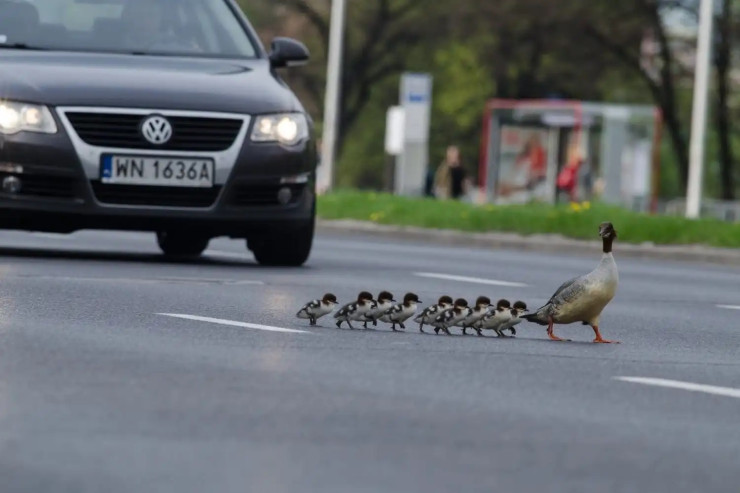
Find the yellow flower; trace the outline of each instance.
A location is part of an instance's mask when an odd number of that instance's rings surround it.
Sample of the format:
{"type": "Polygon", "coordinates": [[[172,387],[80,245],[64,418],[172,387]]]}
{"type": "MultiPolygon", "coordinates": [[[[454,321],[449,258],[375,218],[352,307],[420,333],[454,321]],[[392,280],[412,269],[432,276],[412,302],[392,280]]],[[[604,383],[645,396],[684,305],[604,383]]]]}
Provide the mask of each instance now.
{"type": "Polygon", "coordinates": [[[591,205],[592,204],[588,201],[586,201],[581,204],[584,210],[586,210],[590,209],[591,205]]]}
{"type": "Polygon", "coordinates": [[[376,222],[383,218],[385,214],[382,212],[374,212],[370,214],[370,220],[374,222],[376,222]]]}
{"type": "Polygon", "coordinates": [[[570,207],[572,211],[577,212],[581,212],[582,208],[580,204],[576,202],[571,202],[570,207]]]}

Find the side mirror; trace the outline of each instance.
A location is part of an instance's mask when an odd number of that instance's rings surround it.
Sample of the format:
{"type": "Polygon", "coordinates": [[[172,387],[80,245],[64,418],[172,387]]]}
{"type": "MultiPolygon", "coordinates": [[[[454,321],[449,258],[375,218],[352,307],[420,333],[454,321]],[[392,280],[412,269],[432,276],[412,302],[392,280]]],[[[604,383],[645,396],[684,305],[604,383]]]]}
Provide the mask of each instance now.
{"type": "Polygon", "coordinates": [[[271,44],[271,52],[269,56],[270,61],[273,67],[278,68],[304,65],[308,60],[310,55],[308,50],[304,44],[294,39],[283,37],[275,37],[271,44]]]}

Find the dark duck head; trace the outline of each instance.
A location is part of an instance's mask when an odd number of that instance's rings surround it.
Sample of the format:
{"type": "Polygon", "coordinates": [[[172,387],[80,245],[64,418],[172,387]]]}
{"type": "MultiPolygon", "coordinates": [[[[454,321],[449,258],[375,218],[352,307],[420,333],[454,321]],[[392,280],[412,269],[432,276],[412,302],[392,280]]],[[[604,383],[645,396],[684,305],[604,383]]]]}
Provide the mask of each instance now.
{"type": "Polygon", "coordinates": [[[337,299],[335,295],[331,293],[327,293],[323,296],[322,301],[325,303],[332,304],[336,304],[338,303],[337,299]]]}
{"type": "Polygon", "coordinates": [[[361,305],[365,305],[367,303],[373,304],[375,302],[371,293],[366,291],[363,291],[358,294],[357,302],[361,305]]]}
{"type": "Polygon", "coordinates": [[[611,222],[602,222],[599,227],[599,235],[602,239],[603,243],[603,253],[610,253],[612,250],[612,244],[614,239],[617,238],[617,232],[611,222]]]}
{"type": "Polygon", "coordinates": [[[444,295],[439,298],[438,303],[440,305],[451,305],[453,304],[453,300],[450,296],[444,295]]]}
{"type": "Polygon", "coordinates": [[[468,302],[464,299],[460,298],[454,301],[454,311],[458,313],[468,306],[468,302]]]}
{"type": "Polygon", "coordinates": [[[513,306],[513,310],[514,310],[513,314],[517,316],[519,316],[527,312],[527,304],[522,301],[516,301],[513,306]]]}
{"type": "Polygon", "coordinates": [[[487,308],[491,303],[491,299],[485,296],[481,296],[477,298],[475,307],[479,309],[482,308],[487,308]]]}
{"type": "Polygon", "coordinates": [[[506,299],[500,299],[497,303],[497,311],[499,311],[500,312],[511,308],[511,303],[506,299]]]}
{"type": "Polygon", "coordinates": [[[394,298],[393,294],[387,291],[384,291],[380,292],[377,299],[379,303],[388,302],[393,302],[397,301],[394,298]]]}
{"type": "Polygon", "coordinates": [[[407,293],[404,297],[404,299],[403,304],[407,306],[411,305],[413,303],[421,303],[421,302],[416,294],[412,293],[407,293]]]}

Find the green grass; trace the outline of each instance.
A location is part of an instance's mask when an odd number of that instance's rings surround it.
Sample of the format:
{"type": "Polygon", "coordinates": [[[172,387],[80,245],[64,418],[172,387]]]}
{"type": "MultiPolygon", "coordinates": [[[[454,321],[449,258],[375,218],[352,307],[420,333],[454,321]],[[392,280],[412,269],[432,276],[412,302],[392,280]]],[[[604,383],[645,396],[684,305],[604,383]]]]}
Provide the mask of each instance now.
{"type": "Polygon", "coordinates": [[[669,216],[652,216],[601,204],[582,204],[551,206],[538,204],[503,206],[486,205],[478,206],[461,202],[401,197],[380,193],[352,191],[342,191],[319,197],[318,216],[324,219],[350,219],[370,221],[375,223],[477,232],[510,232],[524,234],[559,234],[566,237],[597,240],[598,225],[604,221],[611,221],[619,234],[619,241],[634,243],[652,242],[656,244],[702,244],[720,247],[740,248],[740,225],[710,219],[694,220],[669,216]]]}

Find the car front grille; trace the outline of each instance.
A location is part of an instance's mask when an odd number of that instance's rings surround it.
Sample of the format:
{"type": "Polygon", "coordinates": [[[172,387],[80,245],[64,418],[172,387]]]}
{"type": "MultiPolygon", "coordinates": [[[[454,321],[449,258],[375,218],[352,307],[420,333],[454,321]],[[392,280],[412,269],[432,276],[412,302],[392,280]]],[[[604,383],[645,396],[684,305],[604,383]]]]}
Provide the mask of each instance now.
{"type": "Polygon", "coordinates": [[[250,184],[242,183],[235,185],[231,191],[230,198],[230,204],[238,206],[272,206],[292,204],[299,201],[307,184],[250,184]],[[287,204],[281,204],[278,198],[279,192],[282,188],[288,188],[291,192],[291,197],[287,204]]]}
{"type": "Polygon", "coordinates": [[[198,208],[207,208],[214,204],[222,187],[216,186],[209,188],[176,187],[160,186],[150,186],[105,184],[98,181],[92,181],[91,185],[96,198],[99,202],[107,204],[143,206],[179,207],[198,208]]]}
{"type": "Polygon", "coordinates": [[[140,129],[142,122],[152,115],[113,113],[81,112],[66,112],[65,114],[78,136],[87,144],[96,146],[137,149],[150,149],[180,151],[223,151],[232,146],[243,124],[242,119],[184,116],[166,116],[173,128],[173,134],[169,141],[162,145],[155,145],[148,142],[143,136],[140,129]]]}
{"type": "Polygon", "coordinates": [[[16,175],[5,173],[0,173],[0,184],[7,177],[12,175],[21,180],[21,187],[16,195],[23,196],[30,196],[59,199],[70,199],[80,197],[80,182],[76,177],[44,174],[27,174],[27,173],[16,175]]]}

